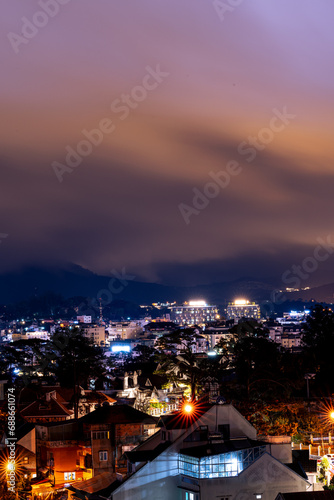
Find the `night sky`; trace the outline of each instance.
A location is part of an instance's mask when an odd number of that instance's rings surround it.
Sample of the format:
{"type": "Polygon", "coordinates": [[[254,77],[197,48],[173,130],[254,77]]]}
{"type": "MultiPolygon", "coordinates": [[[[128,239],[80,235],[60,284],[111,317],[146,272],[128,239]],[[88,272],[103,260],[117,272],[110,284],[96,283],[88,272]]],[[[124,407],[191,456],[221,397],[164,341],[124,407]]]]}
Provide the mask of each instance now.
{"type": "MultiPolygon", "coordinates": [[[[57,266],[72,262],[98,273],[108,274],[112,268],[125,269],[141,280],[170,284],[187,285],[231,280],[246,276],[279,281],[283,272],[312,255],[318,238],[334,240],[333,104],[334,100],[334,4],[332,0],[225,0],[229,10],[209,0],[61,0],[48,1],[51,14],[39,14],[43,0],[6,0],[0,22],[1,44],[1,93],[0,272],[11,271],[27,266],[57,266]],[[102,122],[108,129],[76,167],[66,164],[67,147],[73,148],[86,139],[82,131],[96,129],[102,122]],[[226,186],[212,185],[212,174],[234,170],[226,186]],[[206,188],[213,196],[198,207],[193,205],[193,197],[206,188]],[[55,165],[65,164],[67,171],[56,175],[55,165]],[[36,31],[22,17],[41,25],[36,31]],[[257,138],[257,147],[249,145],[251,136],[257,138]],[[187,223],[181,211],[189,209],[187,223]],[[129,104],[120,102],[133,94],[129,104]]],[[[322,262],[310,278],[311,283],[334,282],[334,254],[322,262]]]]}

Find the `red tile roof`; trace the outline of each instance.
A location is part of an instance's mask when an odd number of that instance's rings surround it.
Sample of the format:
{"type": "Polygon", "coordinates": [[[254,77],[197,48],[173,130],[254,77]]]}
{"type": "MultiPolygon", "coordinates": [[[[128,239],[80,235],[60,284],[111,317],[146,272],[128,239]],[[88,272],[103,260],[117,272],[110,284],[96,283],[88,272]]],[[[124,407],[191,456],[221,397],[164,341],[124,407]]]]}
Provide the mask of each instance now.
{"type": "Polygon", "coordinates": [[[52,397],[51,396],[50,401],[38,400],[32,403],[25,408],[20,412],[24,418],[33,417],[37,418],[54,417],[67,417],[73,415],[73,411],[69,410],[61,403],[52,397]]]}

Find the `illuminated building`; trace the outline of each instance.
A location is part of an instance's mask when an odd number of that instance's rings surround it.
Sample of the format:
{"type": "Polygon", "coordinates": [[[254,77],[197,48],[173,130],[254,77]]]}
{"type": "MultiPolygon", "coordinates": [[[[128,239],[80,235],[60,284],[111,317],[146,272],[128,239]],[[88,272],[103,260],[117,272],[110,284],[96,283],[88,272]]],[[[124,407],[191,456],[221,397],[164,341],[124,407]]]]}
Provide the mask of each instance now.
{"type": "Polygon", "coordinates": [[[254,302],[249,301],[244,299],[238,299],[233,302],[229,302],[227,309],[227,319],[233,319],[237,322],[243,318],[259,320],[261,316],[260,311],[260,306],[254,302]]]}
{"type": "Polygon", "coordinates": [[[116,483],[111,498],[115,500],[134,500],[140,498],[158,498],[164,500],[236,499],[243,498],[268,500],[276,497],[279,492],[296,492],[306,491],[310,485],[305,476],[296,472],[292,462],[291,438],[287,437],[267,437],[262,440],[258,440],[256,429],[231,405],[225,404],[202,407],[196,403],[185,403],[183,411],[166,417],[161,417],[158,424],[162,429],[144,443],[132,451],[126,453],[129,475],[121,484],[116,483]]]}
{"type": "Polygon", "coordinates": [[[114,342],[111,342],[110,347],[110,349],[113,354],[122,353],[130,353],[133,346],[131,342],[129,341],[118,341],[114,342]]]}
{"type": "Polygon", "coordinates": [[[142,331],[141,327],[140,322],[130,321],[122,321],[118,322],[113,322],[109,324],[106,330],[108,336],[107,340],[109,343],[116,339],[124,340],[133,338],[142,331]]]}
{"type": "Polygon", "coordinates": [[[116,405],[112,406],[104,406],[99,408],[90,414],[82,418],[86,435],[90,435],[94,476],[104,472],[117,472],[117,470],[126,468],[126,461],[124,457],[124,452],[132,449],[142,442],[148,437],[156,432],[156,424],[154,418],[127,405],[116,405]]]}
{"type": "Polygon", "coordinates": [[[123,384],[123,388],[117,392],[117,399],[135,399],[133,406],[134,408],[154,416],[159,416],[170,413],[178,409],[183,396],[183,391],[178,388],[175,388],[173,384],[166,384],[166,378],[156,374],[142,375],[141,369],[132,373],[124,372],[123,384]]]}
{"type": "Polygon", "coordinates": [[[113,406],[103,406],[91,413],[79,419],[55,424],[48,423],[36,425],[36,460],[37,470],[43,474],[57,490],[69,486],[77,481],[83,482],[104,473],[114,473],[121,469],[126,468],[126,461],[123,456],[124,452],[132,449],[146,439],[156,431],[156,422],[154,418],[127,405],[117,405],[113,406]]]}
{"type": "Polygon", "coordinates": [[[55,424],[40,424],[36,425],[36,460],[37,470],[48,478],[49,482],[57,488],[61,488],[75,480],[85,480],[91,478],[93,473],[92,466],[91,443],[85,437],[82,426],[76,420],[55,424]]]}
{"type": "Polygon", "coordinates": [[[216,305],[208,305],[205,301],[200,300],[196,301],[185,302],[182,306],[175,306],[171,307],[171,319],[179,325],[203,325],[209,322],[217,320],[218,314],[218,310],[216,305]]]}
{"type": "Polygon", "coordinates": [[[228,327],[222,327],[208,326],[210,327],[206,327],[203,333],[207,340],[210,348],[213,349],[218,342],[222,339],[229,341],[233,336],[233,334],[229,332],[230,328],[228,327]]]}
{"type": "Polygon", "coordinates": [[[87,338],[88,338],[96,345],[104,345],[106,340],[106,336],[105,327],[96,325],[82,324],[83,331],[83,335],[87,338]]]}

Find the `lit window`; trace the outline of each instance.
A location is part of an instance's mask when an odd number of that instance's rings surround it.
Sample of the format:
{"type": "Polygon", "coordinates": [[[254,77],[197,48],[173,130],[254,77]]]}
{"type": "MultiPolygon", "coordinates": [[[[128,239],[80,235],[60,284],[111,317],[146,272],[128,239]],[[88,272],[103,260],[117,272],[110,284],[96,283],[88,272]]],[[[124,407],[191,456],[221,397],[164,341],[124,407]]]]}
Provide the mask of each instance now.
{"type": "Polygon", "coordinates": [[[77,473],[73,472],[65,472],[64,475],[64,480],[75,480],[75,474],[77,473]]]}
{"type": "Polygon", "coordinates": [[[186,491],[185,494],[185,500],[197,500],[198,498],[198,494],[197,496],[194,492],[186,491]]]}
{"type": "Polygon", "coordinates": [[[94,440],[109,439],[109,431],[100,431],[96,432],[93,432],[93,438],[94,440]]]}
{"type": "Polygon", "coordinates": [[[266,446],[261,446],[240,451],[198,458],[180,454],[179,457],[179,472],[184,475],[190,477],[201,479],[220,477],[231,477],[236,476],[261,456],[266,450],[266,446]]]}
{"type": "Polygon", "coordinates": [[[102,461],[107,461],[108,459],[108,452],[106,451],[100,451],[99,454],[99,460],[102,461]]]}

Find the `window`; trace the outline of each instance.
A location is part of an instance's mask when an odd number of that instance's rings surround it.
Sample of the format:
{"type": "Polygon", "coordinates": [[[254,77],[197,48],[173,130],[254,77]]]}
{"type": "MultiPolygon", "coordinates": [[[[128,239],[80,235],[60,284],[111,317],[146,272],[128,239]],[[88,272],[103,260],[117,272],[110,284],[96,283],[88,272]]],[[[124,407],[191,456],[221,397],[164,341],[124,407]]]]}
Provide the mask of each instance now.
{"type": "Polygon", "coordinates": [[[64,475],[64,480],[75,480],[75,474],[77,473],[73,472],[65,472],[64,475]]]}
{"type": "Polygon", "coordinates": [[[106,451],[100,451],[99,454],[99,460],[102,461],[107,461],[108,459],[108,452],[106,451]]]}
{"type": "Polygon", "coordinates": [[[100,431],[96,432],[94,431],[92,432],[93,438],[93,440],[109,439],[109,431],[100,431]]]}
{"type": "Polygon", "coordinates": [[[185,497],[184,495],[185,500],[198,500],[198,494],[190,491],[185,491],[185,497]]]}
{"type": "Polygon", "coordinates": [[[27,456],[26,455],[23,459],[23,463],[26,464],[30,463],[29,462],[29,457],[27,456]]]}
{"type": "Polygon", "coordinates": [[[266,446],[260,446],[252,448],[228,453],[197,458],[180,454],[179,457],[179,472],[187,476],[199,479],[223,477],[231,477],[239,475],[242,471],[260,457],[266,450],[266,446]]]}

